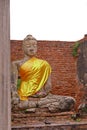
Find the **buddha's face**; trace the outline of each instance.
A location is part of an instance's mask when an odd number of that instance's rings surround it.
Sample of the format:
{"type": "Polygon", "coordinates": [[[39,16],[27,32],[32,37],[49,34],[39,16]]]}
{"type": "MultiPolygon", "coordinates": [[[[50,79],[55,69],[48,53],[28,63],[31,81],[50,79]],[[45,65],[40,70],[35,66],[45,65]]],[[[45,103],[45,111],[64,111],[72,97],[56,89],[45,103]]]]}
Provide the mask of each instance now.
{"type": "Polygon", "coordinates": [[[35,55],[37,52],[37,41],[33,40],[28,40],[23,43],[23,48],[25,55],[30,56],[35,56],[35,55]]]}

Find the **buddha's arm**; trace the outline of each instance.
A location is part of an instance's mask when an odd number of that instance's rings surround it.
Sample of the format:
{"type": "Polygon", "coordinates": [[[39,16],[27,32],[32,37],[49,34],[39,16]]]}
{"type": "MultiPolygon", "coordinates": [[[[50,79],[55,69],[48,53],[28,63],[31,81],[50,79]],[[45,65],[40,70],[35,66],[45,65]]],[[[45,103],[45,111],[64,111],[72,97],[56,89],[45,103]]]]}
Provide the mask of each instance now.
{"type": "Polygon", "coordinates": [[[51,91],[52,87],[51,78],[51,74],[48,78],[48,79],[44,87],[44,90],[47,92],[45,93],[49,93],[51,91]]]}
{"type": "Polygon", "coordinates": [[[11,67],[11,80],[12,84],[16,85],[17,87],[18,74],[17,62],[12,62],[11,67]]]}
{"type": "Polygon", "coordinates": [[[38,93],[32,96],[33,97],[41,97],[39,98],[47,96],[51,91],[52,87],[51,80],[51,74],[48,78],[47,82],[45,84],[38,93]]]}
{"type": "Polygon", "coordinates": [[[17,91],[17,87],[18,73],[17,62],[12,62],[11,67],[11,100],[14,105],[18,104],[19,102],[19,96],[17,91]]]}

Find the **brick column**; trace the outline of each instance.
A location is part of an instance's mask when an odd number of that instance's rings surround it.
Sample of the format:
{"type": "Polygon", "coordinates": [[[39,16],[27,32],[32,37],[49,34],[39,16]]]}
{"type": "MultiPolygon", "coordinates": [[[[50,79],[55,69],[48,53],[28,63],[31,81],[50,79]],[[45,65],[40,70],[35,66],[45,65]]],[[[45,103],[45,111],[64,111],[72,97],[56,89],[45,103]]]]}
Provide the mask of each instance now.
{"type": "Polygon", "coordinates": [[[0,130],[10,130],[11,128],[11,108],[10,103],[11,105],[10,98],[10,6],[9,8],[10,4],[10,0],[0,0],[0,130]]]}

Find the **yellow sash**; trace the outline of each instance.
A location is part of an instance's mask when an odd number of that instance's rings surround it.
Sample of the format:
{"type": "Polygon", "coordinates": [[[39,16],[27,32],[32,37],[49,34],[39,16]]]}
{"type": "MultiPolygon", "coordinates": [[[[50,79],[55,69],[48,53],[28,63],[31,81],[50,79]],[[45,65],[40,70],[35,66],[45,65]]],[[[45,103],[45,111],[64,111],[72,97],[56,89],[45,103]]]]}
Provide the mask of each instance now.
{"type": "Polygon", "coordinates": [[[32,58],[24,63],[20,68],[19,72],[21,79],[21,84],[18,90],[18,93],[21,100],[28,100],[28,96],[29,96],[33,95],[37,92],[43,87],[47,80],[51,72],[51,67],[48,63],[47,61],[43,60],[33,57],[34,58],[32,58]]]}

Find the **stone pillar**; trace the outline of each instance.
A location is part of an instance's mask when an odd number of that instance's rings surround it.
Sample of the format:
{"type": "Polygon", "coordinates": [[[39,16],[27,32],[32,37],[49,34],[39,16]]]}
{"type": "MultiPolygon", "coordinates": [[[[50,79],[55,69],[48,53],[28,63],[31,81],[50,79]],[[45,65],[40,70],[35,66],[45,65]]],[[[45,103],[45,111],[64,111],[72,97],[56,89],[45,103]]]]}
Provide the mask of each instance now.
{"type": "Polygon", "coordinates": [[[10,130],[11,128],[11,108],[10,104],[11,106],[10,97],[10,4],[10,0],[0,0],[0,130],[10,130]]]}

